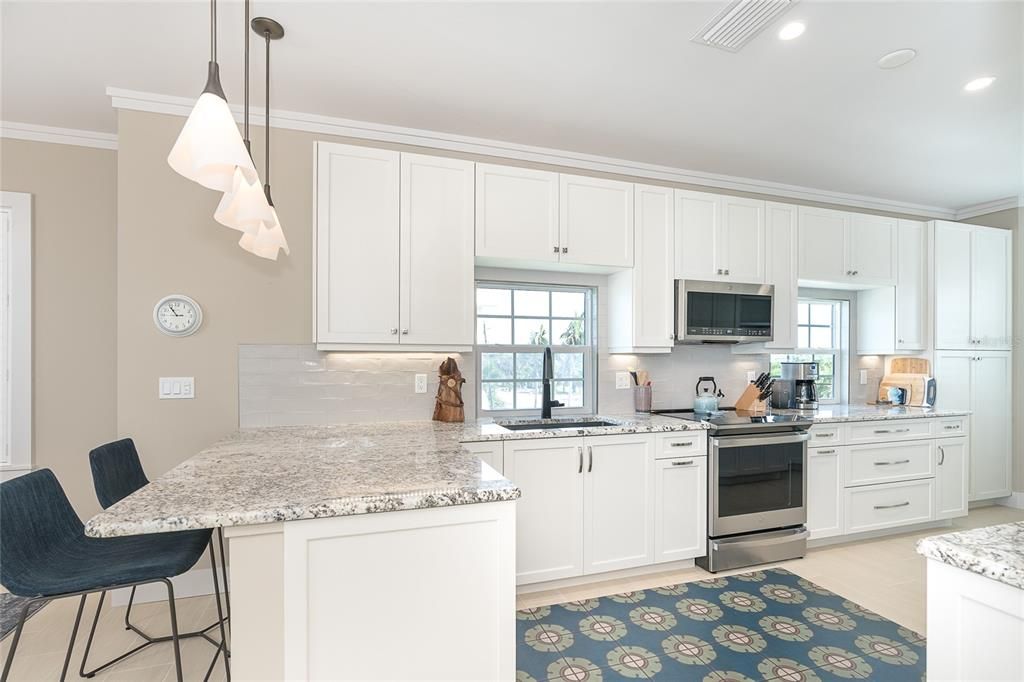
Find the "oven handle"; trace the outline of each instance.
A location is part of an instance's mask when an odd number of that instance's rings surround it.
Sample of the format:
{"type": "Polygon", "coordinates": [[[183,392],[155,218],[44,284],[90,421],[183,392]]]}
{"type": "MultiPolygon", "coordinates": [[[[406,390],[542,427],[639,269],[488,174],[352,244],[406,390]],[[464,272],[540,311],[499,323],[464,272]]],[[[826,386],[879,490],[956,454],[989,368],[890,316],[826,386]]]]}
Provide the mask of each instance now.
{"type": "Polygon", "coordinates": [[[796,433],[788,433],[780,435],[760,436],[738,437],[716,437],[712,438],[715,448],[734,447],[745,447],[767,445],[788,444],[805,442],[809,440],[810,436],[808,432],[800,432],[796,433]]]}

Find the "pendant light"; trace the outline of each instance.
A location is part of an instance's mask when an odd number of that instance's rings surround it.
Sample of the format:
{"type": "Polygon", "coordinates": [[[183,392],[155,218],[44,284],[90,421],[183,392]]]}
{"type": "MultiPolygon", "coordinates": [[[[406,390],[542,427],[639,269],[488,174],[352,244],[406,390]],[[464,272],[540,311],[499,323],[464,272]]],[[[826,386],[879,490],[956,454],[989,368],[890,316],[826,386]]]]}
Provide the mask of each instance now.
{"type": "Polygon", "coordinates": [[[266,49],[265,108],[265,155],[264,190],[266,201],[270,209],[271,219],[260,223],[256,230],[246,230],[239,242],[242,248],[260,257],[272,260],[277,260],[279,250],[283,249],[286,254],[291,254],[283,233],[271,195],[270,176],[270,43],[283,37],[285,29],[277,22],[264,16],[252,19],[251,25],[254,32],[264,37],[266,49]]]}
{"type": "Polygon", "coordinates": [[[193,108],[167,159],[171,168],[184,177],[210,189],[227,192],[233,189],[235,172],[237,168],[244,178],[252,182],[258,181],[255,167],[246,150],[229,107],[220,81],[216,50],[216,0],[211,0],[211,55],[208,67],[208,79],[205,87],[193,108]]]}
{"type": "MultiPolygon", "coordinates": [[[[225,226],[244,232],[258,230],[260,222],[270,222],[273,217],[259,178],[250,181],[239,167],[235,167],[231,189],[224,194],[214,214],[215,220],[225,226]]],[[[250,71],[249,66],[250,0],[244,0],[244,91],[243,114],[243,141],[248,157],[252,160],[249,118],[250,71]]]]}

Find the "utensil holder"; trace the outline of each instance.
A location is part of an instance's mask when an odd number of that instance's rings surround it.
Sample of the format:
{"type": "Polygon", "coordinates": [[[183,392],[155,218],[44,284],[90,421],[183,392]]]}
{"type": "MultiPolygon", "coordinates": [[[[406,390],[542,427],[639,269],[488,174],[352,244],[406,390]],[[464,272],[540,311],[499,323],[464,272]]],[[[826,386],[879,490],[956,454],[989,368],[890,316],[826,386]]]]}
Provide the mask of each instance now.
{"type": "Polygon", "coordinates": [[[635,412],[642,413],[650,413],[652,408],[652,386],[635,386],[633,390],[635,412]]]}

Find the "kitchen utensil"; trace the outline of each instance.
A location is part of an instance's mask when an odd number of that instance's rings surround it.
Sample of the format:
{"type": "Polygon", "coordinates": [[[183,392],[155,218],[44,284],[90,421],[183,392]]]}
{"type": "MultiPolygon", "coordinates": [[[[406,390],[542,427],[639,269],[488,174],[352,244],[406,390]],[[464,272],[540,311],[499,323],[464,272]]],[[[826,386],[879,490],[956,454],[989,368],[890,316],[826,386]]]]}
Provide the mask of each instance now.
{"type": "Polygon", "coordinates": [[[896,386],[890,386],[887,390],[887,397],[889,402],[893,405],[901,405],[905,404],[908,394],[907,389],[896,386]]]}
{"type": "Polygon", "coordinates": [[[652,388],[649,383],[647,385],[634,387],[633,391],[634,399],[634,411],[640,413],[647,413],[651,412],[652,402],[652,388]]]}
{"type": "Polygon", "coordinates": [[[718,410],[719,402],[719,398],[725,396],[718,388],[714,377],[700,377],[695,387],[694,411],[699,412],[711,413],[718,410]],[[710,382],[711,386],[709,387],[705,385],[702,391],[702,385],[710,382]]]}

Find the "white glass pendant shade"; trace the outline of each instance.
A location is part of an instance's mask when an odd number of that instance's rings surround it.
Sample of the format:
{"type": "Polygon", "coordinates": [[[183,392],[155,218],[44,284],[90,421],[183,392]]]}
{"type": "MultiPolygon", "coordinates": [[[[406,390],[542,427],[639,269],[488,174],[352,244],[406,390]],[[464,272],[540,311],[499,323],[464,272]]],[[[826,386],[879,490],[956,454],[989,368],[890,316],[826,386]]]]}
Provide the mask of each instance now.
{"type": "Polygon", "coordinates": [[[276,261],[279,250],[284,250],[286,255],[290,255],[290,250],[277,217],[276,211],[271,204],[270,209],[273,215],[272,222],[261,223],[254,229],[247,229],[239,241],[239,246],[250,253],[263,258],[276,261]]]}
{"type": "Polygon", "coordinates": [[[267,201],[263,188],[259,182],[249,182],[240,168],[235,167],[232,190],[224,194],[214,214],[215,220],[223,225],[243,232],[255,228],[261,223],[268,223],[274,220],[273,210],[267,201]]]}
{"type": "Polygon", "coordinates": [[[226,193],[232,190],[235,168],[239,169],[249,182],[258,182],[256,170],[243,142],[241,135],[220,87],[216,63],[210,63],[210,80],[197,101],[168,157],[168,163],[177,173],[205,187],[226,193]]]}

